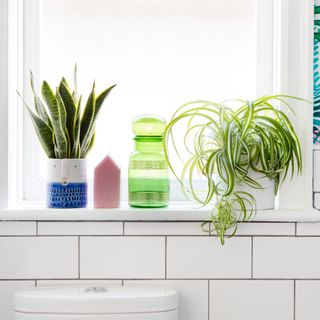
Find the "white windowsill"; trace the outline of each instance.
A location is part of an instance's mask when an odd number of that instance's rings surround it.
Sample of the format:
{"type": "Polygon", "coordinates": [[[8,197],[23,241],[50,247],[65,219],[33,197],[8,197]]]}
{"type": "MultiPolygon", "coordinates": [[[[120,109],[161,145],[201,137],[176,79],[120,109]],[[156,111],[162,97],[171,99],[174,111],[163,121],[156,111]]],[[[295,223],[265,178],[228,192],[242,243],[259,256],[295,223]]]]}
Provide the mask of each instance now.
{"type": "MultiPolygon", "coordinates": [[[[169,207],[160,209],[147,209],[131,208],[127,205],[123,204],[120,208],[114,209],[96,209],[92,208],[82,209],[49,209],[42,206],[25,206],[21,208],[4,209],[0,210],[0,221],[201,221],[210,220],[211,212],[210,208],[204,208],[198,209],[190,204],[182,203],[180,204],[171,204],[169,207]]],[[[320,211],[315,209],[311,210],[278,210],[264,210],[258,211],[256,215],[250,220],[258,222],[262,221],[275,222],[320,222],[320,211]]]]}

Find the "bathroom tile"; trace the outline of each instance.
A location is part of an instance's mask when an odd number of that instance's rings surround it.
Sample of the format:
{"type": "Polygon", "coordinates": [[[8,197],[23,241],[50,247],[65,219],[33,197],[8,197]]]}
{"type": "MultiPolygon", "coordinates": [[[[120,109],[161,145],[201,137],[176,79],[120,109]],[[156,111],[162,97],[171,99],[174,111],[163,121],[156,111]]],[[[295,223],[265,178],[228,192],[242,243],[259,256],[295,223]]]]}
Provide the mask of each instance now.
{"type": "Polygon", "coordinates": [[[78,277],[78,238],[72,237],[0,237],[0,279],[37,279],[46,278],[52,279],[59,278],[74,278],[78,277]]]}
{"type": "Polygon", "coordinates": [[[314,194],[314,208],[319,209],[320,209],[320,192],[318,192],[314,194]]]}
{"type": "Polygon", "coordinates": [[[81,278],[132,278],[136,279],[155,278],[163,278],[165,274],[165,239],[162,237],[82,237],[80,244],[80,266],[81,278]]]}
{"type": "Polygon", "coordinates": [[[224,246],[221,245],[219,240],[212,237],[168,237],[167,242],[167,278],[245,278],[250,277],[251,271],[251,238],[242,237],[227,239],[224,246]]]}
{"type": "Polygon", "coordinates": [[[3,320],[13,320],[13,311],[14,293],[15,291],[23,288],[27,288],[34,287],[35,283],[34,281],[0,281],[0,319],[3,320]]]}
{"type": "MultiPolygon", "coordinates": [[[[253,222],[249,223],[243,223],[239,225],[237,231],[236,235],[262,236],[271,235],[295,235],[295,224],[293,223],[284,223],[262,222],[264,223],[256,222],[253,222]]],[[[226,233],[230,235],[230,232],[226,233]]]]}
{"type": "Polygon", "coordinates": [[[253,239],[253,276],[257,278],[320,278],[320,255],[318,254],[320,245],[320,238],[312,237],[302,238],[304,237],[274,237],[270,238],[264,237],[258,237],[253,239]]]}
{"type": "Polygon", "coordinates": [[[297,235],[320,235],[320,222],[315,222],[313,223],[297,223],[297,235]]]}
{"type": "Polygon", "coordinates": [[[81,280],[38,280],[37,282],[37,286],[47,287],[56,286],[63,286],[61,287],[68,286],[86,286],[84,287],[91,286],[122,286],[122,280],[83,280],[79,279],[81,280]]]}
{"type": "Polygon", "coordinates": [[[296,316],[295,320],[320,320],[320,306],[319,302],[320,292],[320,281],[307,281],[298,280],[296,283],[296,316]]]}
{"type": "MultiPolygon", "coordinates": [[[[125,235],[200,235],[204,236],[208,234],[201,229],[201,223],[197,222],[125,222],[125,235]]],[[[251,236],[260,235],[295,235],[295,223],[244,223],[238,226],[237,235],[253,235],[251,236]]],[[[233,231],[229,231],[225,234],[231,234],[233,231]]]]}
{"type": "Polygon", "coordinates": [[[312,189],[316,192],[319,192],[320,190],[320,150],[314,150],[313,154],[314,156],[313,162],[314,164],[314,169],[313,178],[314,176],[313,183],[314,184],[313,186],[314,188],[312,189]]]}
{"type": "Polygon", "coordinates": [[[294,285],[293,281],[285,280],[272,281],[262,280],[214,280],[210,282],[210,316],[209,320],[228,320],[232,319],[239,320],[293,320],[294,310],[294,285]]]}
{"type": "Polygon", "coordinates": [[[201,228],[201,223],[197,222],[125,222],[125,235],[205,235],[201,228]]]}
{"type": "Polygon", "coordinates": [[[127,280],[123,282],[125,286],[159,286],[172,287],[178,290],[179,296],[179,319],[186,320],[208,320],[208,280],[127,280]]]}
{"type": "Polygon", "coordinates": [[[38,227],[38,231],[39,235],[123,235],[123,222],[106,222],[100,221],[102,222],[39,222],[38,227]]]}
{"type": "Polygon", "coordinates": [[[1,221],[0,224],[0,236],[27,235],[36,235],[36,222],[25,222],[5,221],[1,221]]]}

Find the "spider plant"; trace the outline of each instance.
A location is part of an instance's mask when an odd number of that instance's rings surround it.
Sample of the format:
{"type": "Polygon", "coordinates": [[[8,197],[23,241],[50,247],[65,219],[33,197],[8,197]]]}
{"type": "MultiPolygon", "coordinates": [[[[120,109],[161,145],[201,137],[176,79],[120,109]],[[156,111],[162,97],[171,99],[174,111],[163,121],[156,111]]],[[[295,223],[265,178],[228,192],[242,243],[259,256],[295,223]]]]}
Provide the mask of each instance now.
{"type": "Polygon", "coordinates": [[[256,211],[256,201],[250,190],[263,188],[259,182],[251,177],[253,172],[257,173],[274,181],[274,193],[277,193],[281,184],[288,176],[292,177],[296,174],[301,174],[302,168],[302,155],[298,137],[286,113],[280,110],[276,105],[281,103],[291,109],[287,99],[304,100],[294,97],[281,95],[263,96],[255,101],[231,100],[221,103],[216,103],[208,101],[193,101],[185,104],[175,112],[164,133],[164,145],[165,155],[170,168],[181,184],[182,189],[187,196],[202,206],[213,205],[212,211],[211,222],[204,222],[201,227],[210,234],[215,231],[224,245],[227,229],[232,237],[236,232],[238,223],[248,221],[256,211]],[[204,190],[197,188],[197,181],[200,177],[205,178],[206,186],[204,190]],[[241,191],[240,185],[246,187],[245,191],[241,191]],[[176,163],[177,158],[184,164],[176,163]]]}
{"type": "Polygon", "coordinates": [[[45,152],[48,158],[56,158],[60,159],[69,158],[85,158],[93,146],[95,137],[95,127],[98,115],[105,100],[115,86],[115,84],[104,90],[96,96],[95,89],[95,82],[93,85],[84,108],[83,112],[81,112],[81,105],[82,95],[78,96],[77,89],[77,68],[75,65],[74,74],[74,90],[72,91],[67,81],[64,77],[54,91],[46,81],[43,81],[41,88],[41,98],[36,92],[32,72],[30,72],[30,83],[34,98],[34,112],[24,103],[33,123],[34,129],[45,152]]]}

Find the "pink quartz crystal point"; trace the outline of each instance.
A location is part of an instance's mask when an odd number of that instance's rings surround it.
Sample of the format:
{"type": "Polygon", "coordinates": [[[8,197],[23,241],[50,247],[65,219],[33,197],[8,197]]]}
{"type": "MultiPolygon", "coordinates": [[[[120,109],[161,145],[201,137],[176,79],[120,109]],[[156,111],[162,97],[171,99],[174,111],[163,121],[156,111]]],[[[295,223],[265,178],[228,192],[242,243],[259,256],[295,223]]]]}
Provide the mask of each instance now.
{"type": "Polygon", "coordinates": [[[94,169],[94,208],[115,208],[119,207],[120,203],[120,169],[108,154],[94,169]]]}

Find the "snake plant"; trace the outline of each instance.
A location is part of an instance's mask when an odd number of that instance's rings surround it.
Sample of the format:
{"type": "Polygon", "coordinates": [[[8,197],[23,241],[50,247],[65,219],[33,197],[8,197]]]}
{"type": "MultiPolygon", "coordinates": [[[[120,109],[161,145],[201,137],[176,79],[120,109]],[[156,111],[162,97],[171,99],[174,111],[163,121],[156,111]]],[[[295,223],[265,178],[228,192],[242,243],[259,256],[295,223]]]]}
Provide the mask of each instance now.
{"type": "Polygon", "coordinates": [[[60,159],[69,158],[85,158],[93,145],[95,137],[95,127],[98,115],[105,100],[115,86],[111,86],[96,96],[94,83],[82,113],[81,106],[82,95],[78,96],[77,89],[77,69],[75,66],[74,75],[74,88],[73,92],[64,76],[54,92],[46,81],[43,81],[41,88],[41,98],[36,92],[32,72],[30,72],[30,81],[34,99],[34,106],[35,112],[24,103],[25,106],[31,118],[35,131],[44,150],[48,158],[56,158],[60,159]]]}
{"type": "Polygon", "coordinates": [[[250,192],[250,188],[261,189],[260,183],[251,177],[249,173],[256,172],[275,181],[274,193],[277,193],[281,184],[288,176],[292,177],[296,174],[301,174],[302,168],[302,155],[298,137],[286,113],[274,105],[281,103],[291,108],[286,99],[304,100],[299,98],[280,95],[262,97],[252,102],[241,100],[230,100],[223,103],[216,103],[208,101],[193,101],[185,104],[175,112],[164,133],[164,144],[165,156],[172,171],[179,181],[185,194],[202,206],[213,205],[211,222],[203,222],[202,229],[210,233],[215,230],[223,245],[227,229],[232,237],[236,232],[238,223],[249,220],[256,210],[255,198],[250,192]],[[207,187],[203,190],[197,188],[197,181],[199,177],[205,178],[207,187]],[[240,191],[239,184],[247,186],[246,191],[240,191]],[[177,159],[182,161],[182,165],[177,163],[177,159]]]}

